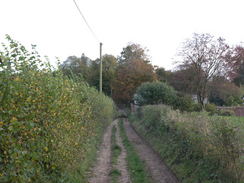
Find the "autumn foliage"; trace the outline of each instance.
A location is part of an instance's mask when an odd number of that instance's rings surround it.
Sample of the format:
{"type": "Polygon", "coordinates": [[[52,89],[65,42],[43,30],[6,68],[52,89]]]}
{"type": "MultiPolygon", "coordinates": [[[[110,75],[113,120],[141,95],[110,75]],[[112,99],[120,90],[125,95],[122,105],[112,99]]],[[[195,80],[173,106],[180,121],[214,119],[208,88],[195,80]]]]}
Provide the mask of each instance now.
{"type": "Polygon", "coordinates": [[[155,74],[153,66],[149,63],[148,59],[143,51],[139,45],[131,44],[133,45],[128,45],[123,51],[119,59],[119,64],[113,84],[112,83],[113,94],[112,96],[116,103],[119,104],[128,104],[133,101],[132,100],[138,86],[139,87],[142,83],[147,82],[151,82],[155,80],[156,80],[156,74],[155,74]]]}
{"type": "MultiPolygon", "coordinates": [[[[40,57],[34,49],[29,52],[20,44],[7,37],[10,44],[4,46],[4,51],[0,52],[1,59],[0,68],[0,182],[12,182],[16,183],[39,182],[59,182],[70,181],[78,170],[84,176],[84,172],[88,167],[90,159],[88,158],[93,151],[103,130],[112,119],[113,115],[113,103],[108,97],[98,93],[95,89],[88,87],[86,83],[73,80],[64,77],[62,73],[58,71],[53,72],[52,68],[40,61],[40,57]]],[[[85,181],[85,177],[80,178],[85,181]]]]}

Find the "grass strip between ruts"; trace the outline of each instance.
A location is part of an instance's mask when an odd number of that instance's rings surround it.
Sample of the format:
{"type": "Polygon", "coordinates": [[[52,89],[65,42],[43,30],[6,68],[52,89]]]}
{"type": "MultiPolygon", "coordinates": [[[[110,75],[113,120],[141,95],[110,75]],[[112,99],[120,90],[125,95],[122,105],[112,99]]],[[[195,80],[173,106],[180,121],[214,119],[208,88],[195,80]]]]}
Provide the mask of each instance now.
{"type": "Polygon", "coordinates": [[[133,146],[130,142],[126,134],[123,122],[123,119],[120,119],[119,124],[120,134],[124,145],[127,152],[127,159],[126,157],[128,168],[130,175],[132,183],[149,183],[151,182],[149,176],[149,175],[144,168],[145,166],[144,162],[139,158],[139,156],[135,150],[133,146]]]}
{"type": "Polygon", "coordinates": [[[111,179],[112,183],[117,183],[118,181],[118,177],[121,176],[121,172],[117,169],[115,167],[117,163],[118,158],[121,153],[121,148],[116,142],[116,135],[117,129],[115,125],[112,127],[111,144],[111,158],[112,170],[110,172],[111,179]]]}

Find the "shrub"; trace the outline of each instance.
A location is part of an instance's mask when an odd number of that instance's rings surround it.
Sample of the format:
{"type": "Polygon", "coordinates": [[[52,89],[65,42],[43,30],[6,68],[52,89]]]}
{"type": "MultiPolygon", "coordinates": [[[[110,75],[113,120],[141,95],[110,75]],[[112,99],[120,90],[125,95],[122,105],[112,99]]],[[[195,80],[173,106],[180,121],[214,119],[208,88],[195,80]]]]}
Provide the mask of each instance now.
{"type": "Polygon", "coordinates": [[[223,109],[221,109],[217,111],[217,114],[220,116],[234,116],[235,114],[233,110],[223,109]]]}
{"type": "Polygon", "coordinates": [[[225,104],[228,106],[236,106],[241,105],[243,101],[242,100],[240,96],[230,96],[226,99],[225,104]]]}
{"type": "Polygon", "coordinates": [[[215,104],[219,106],[235,106],[239,104],[242,104],[241,97],[241,91],[239,87],[227,80],[226,79],[225,77],[214,77],[209,86],[209,97],[208,97],[210,102],[215,104]]]}
{"type": "Polygon", "coordinates": [[[197,103],[194,103],[192,107],[192,111],[198,112],[202,111],[202,107],[201,104],[197,103]]]}
{"type": "Polygon", "coordinates": [[[0,182],[13,182],[17,183],[36,182],[75,182],[71,180],[78,176],[81,181],[86,181],[85,171],[89,168],[92,158],[96,151],[96,146],[104,129],[113,118],[113,102],[107,97],[92,88],[88,87],[86,83],[66,78],[58,71],[53,72],[53,69],[48,64],[41,62],[40,57],[34,49],[29,53],[21,44],[6,36],[10,44],[4,46],[4,52],[0,50],[0,153],[0,182]]]}
{"type": "Polygon", "coordinates": [[[205,107],[205,109],[206,111],[211,113],[215,113],[217,109],[216,110],[216,105],[212,104],[208,103],[210,104],[206,104],[205,107]]]}
{"type": "Polygon", "coordinates": [[[161,82],[145,82],[147,83],[143,83],[140,87],[138,87],[136,92],[134,96],[134,100],[136,104],[141,105],[165,104],[171,106],[175,109],[177,109],[181,111],[181,112],[186,111],[190,112],[191,111],[197,111],[202,109],[200,105],[198,106],[199,105],[196,106],[191,98],[180,93],[178,93],[171,87],[165,83],[161,82]],[[196,108],[200,106],[200,109],[196,108]]]}
{"type": "Polygon", "coordinates": [[[175,99],[174,103],[172,105],[174,109],[179,109],[181,111],[187,111],[189,112],[194,111],[194,105],[193,101],[190,97],[182,95],[179,95],[178,93],[178,95],[175,99]]]}
{"type": "Polygon", "coordinates": [[[223,117],[215,116],[210,117],[202,113],[182,113],[172,110],[168,107],[163,105],[143,106],[141,119],[134,115],[130,117],[135,127],[147,140],[173,170],[181,181],[182,182],[204,182],[215,183],[220,182],[224,183],[235,182],[241,182],[242,178],[242,172],[240,158],[240,151],[239,146],[240,142],[239,133],[233,125],[223,117]]]}
{"type": "Polygon", "coordinates": [[[147,83],[143,83],[140,87],[138,87],[134,97],[135,102],[140,105],[157,104],[166,104],[170,105],[173,104],[176,98],[176,91],[171,87],[165,83],[161,82],[145,82],[147,83]]]}

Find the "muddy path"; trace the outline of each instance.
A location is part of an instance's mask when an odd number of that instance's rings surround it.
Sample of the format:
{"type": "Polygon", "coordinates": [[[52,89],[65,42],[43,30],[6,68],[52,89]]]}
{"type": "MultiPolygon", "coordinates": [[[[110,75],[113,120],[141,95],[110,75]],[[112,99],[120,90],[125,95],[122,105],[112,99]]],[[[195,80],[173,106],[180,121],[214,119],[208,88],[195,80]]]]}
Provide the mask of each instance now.
{"type": "Polygon", "coordinates": [[[130,141],[134,146],[140,158],[145,162],[147,170],[148,170],[153,180],[153,182],[158,183],[179,183],[179,182],[175,176],[167,167],[158,155],[146,144],[139,136],[134,130],[131,126],[127,119],[124,119],[124,126],[126,130],[126,133],[130,141]]]}

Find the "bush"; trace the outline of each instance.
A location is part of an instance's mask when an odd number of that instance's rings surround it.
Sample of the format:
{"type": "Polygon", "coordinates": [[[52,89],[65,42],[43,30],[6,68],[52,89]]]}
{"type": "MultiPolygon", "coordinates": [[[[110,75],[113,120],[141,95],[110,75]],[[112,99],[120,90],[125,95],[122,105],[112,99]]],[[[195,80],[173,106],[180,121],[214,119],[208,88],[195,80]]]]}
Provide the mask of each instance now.
{"type": "Polygon", "coordinates": [[[223,109],[221,109],[217,111],[217,115],[222,116],[235,116],[235,114],[233,110],[223,109]]]}
{"type": "Polygon", "coordinates": [[[243,101],[242,100],[240,96],[229,96],[226,100],[225,104],[227,105],[225,106],[236,106],[241,105],[243,101]]]}
{"type": "Polygon", "coordinates": [[[233,83],[225,79],[227,78],[223,77],[214,77],[209,86],[209,97],[208,97],[210,102],[215,104],[219,106],[234,106],[242,104],[241,96],[241,92],[240,88],[233,83]]]}
{"type": "Polygon", "coordinates": [[[194,103],[192,106],[192,111],[198,112],[202,111],[202,105],[198,103],[194,103]]]}
{"type": "Polygon", "coordinates": [[[0,182],[13,182],[17,183],[36,182],[73,182],[77,175],[77,180],[86,182],[86,177],[85,172],[91,164],[92,159],[95,154],[97,145],[104,129],[112,121],[114,108],[112,100],[92,88],[88,87],[86,83],[66,78],[58,71],[53,72],[53,69],[47,64],[40,61],[40,57],[34,49],[29,53],[24,46],[13,40],[8,36],[9,46],[4,45],[4,52],[0,52],[0,158],[0,182]]]}
{"type": "Polygon", "coordinates": [[[172,106],[173,106],[174,109],[178,109],[183,112],[183,111],[187,111],[189,112],[194,111],[194,105],[193,101],[190,97],[182,95],[178,95],[175,99],[175,100],[172,106]]]}
{"type": "Polygon", "coordinates": [[[136,104],[140,105],[157,104],[163,104],[172,105],[174,102],[176,98],[176,92],[173,88],[169,86],[165,83],[161,82],[145,82],[147,83],[143,83],[140,87],[138,87],[136,92],[134,96],[134,100],[136,104]]]}
{"type": "Polygon", "coordinates": [[[212,104],[208,103],[210,104],[206,104],[205,106],[205,110],[210,113],[215,113],[217,109],[216,110],[216,105],[212,104]]]}
{"type": "Polygon", "coordinates": [[[134,100],[136,104],[141,105],[165,104],[171,106],[175,109],[177,109],[181,111],[181,112],[186,111],[190,112],[191,111],[197,111],[202,109],[200,105],[198,106],[199,105],[196,106],[191,98],[180,93],[178,93],[171,87],[165,83],[161,82],[145,82],[147,83],[143,83],[140,87],[138,87],[136,92],[134,96],[134,100]],[[200,109],[196,108],[200,106],[200,109]]]}
{"type": "Polygon", "coordinates": [[[168,107],[163,105],[143,106],[142,109],[142,115],[139,119],[137,116],[131,116],[130,118],[138,132],[146,138],[157,152],[159,152],[163,159],[173,170],[182,183],[195,182],[205,182],[214,183],[223,182],[221,183],[239,182],[243,179],[240,158],[241,153],[239,148],[240,140],[239,135],[234,126],[226,119],[222,117],[216,116],[209,117],[203,113],[182,113],[172,110],[168,107]]]}

